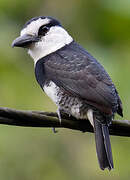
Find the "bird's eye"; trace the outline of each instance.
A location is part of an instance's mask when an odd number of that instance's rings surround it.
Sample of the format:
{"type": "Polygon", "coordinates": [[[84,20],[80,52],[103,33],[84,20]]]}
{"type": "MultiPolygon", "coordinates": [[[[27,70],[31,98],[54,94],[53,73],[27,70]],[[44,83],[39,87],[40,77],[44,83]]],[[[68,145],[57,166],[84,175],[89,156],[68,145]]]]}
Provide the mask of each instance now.
{"type": "Polygon", "coordinates": [[[38,32],[38,36],[43,36],[49,31],[49,27],[48,27],[44,25],[45,26],[41,26],[38,32]]]}

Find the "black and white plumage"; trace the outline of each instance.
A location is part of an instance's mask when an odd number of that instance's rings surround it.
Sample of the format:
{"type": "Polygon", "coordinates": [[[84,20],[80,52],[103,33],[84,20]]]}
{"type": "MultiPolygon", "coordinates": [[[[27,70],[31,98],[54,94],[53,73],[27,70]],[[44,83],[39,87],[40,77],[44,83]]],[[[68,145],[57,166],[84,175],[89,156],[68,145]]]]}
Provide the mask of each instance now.
{"type": "Polygon", "coordinates": [[[116,89],[109,76],[100,63],[84,49],[73,40],[73,39],[61,25],[57,20],[51,17],[45,17],[41,16],[32,19],[26,23],[24,27],[21,32],[20,37],[13,41],[12,46],[23,47],[28,48],[28,52],[34,60],[35,66],[35,72],[36,78],[39,84],[44,91],[54,102],[58,107],[58,111],[62,110],[68,114],[72,115],[78,119],[89,119],[94,128],[97,154],[100,167],[102,169],[108,168],[110,171],[113,167],[113,162],[108,127],[114,117],[114,114],[117,113],[122,116],[122,104],[119,96],[116,89]]]}

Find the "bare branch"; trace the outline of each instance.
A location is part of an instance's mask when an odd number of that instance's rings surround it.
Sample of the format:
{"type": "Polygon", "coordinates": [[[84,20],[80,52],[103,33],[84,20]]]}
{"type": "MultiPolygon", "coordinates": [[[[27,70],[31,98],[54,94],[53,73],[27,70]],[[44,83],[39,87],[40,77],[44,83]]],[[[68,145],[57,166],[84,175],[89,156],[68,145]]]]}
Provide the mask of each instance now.
{"type": "MultiPolygon", "coordinates": [[[[50,112],[32,111],[26,111],[18,110],[2,107],[0,109],[0,124],[11,125],[15,126],[34,127],[50,127],[63,128],[67,128],[75,130],[79,130],[83,132],[93,132],[93,128],[88,120],[78,120],[71,116],[70,118],[67,114],[62,113],[61,115],[62,119],[61,125],[58,118],[57,113],[50,112]]],[[[111,135],[124,136],[130,137],[130,121],[128,120],[114,120],[110,126],[109,129],[111,135]]]]}

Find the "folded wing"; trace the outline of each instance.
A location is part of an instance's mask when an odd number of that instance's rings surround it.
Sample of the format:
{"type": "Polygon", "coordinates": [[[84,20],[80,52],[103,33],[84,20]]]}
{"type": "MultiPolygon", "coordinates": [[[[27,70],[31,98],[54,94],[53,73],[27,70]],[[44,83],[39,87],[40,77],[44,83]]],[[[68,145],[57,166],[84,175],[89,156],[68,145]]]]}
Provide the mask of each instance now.
{"type": "Polygon", "coordinates": [[[77,97],[85,99],[86,101],[100,110],[106,113],[110,114],[113,112],[118,112],[121,116],[122,114],[122,107],[120,99],[114,85],[111,80],[109,76],[102,66],[86,51],[76,43],[74,42],[69,45],[68,45],[54,53],[51,54],[46,57],[46,61],[44,63],[44,71],[45,75],[48,80],[52,80],[56,85],[62,88],[65,92],[77,97]]]}

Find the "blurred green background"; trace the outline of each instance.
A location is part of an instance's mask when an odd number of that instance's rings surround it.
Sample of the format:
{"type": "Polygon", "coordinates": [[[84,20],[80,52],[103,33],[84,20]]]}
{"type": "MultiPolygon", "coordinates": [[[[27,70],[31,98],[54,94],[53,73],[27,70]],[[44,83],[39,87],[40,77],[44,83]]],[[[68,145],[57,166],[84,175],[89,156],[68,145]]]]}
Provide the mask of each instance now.
{"type": "MultiPolygon", "coordinates": [[[[39,0],[35,1],[29,0],[0,0],[0,105],[4,107],[8,107],[27,110],[32,110],[55,111],[56,107],[42,91],[35,80],[33,62],[31,58],[27,54],[25,50],[19,48],[11,49],[12,40],[17,37],[24,23],[34,16],[45,15],[53,16],[60,20],[64,26],[74,38],[101,62],[112,78],[118,90],[123,103],[124,111],[124,119],[130,119],[130,85],[129,81],[130,73],[130,0],[77,0],[68,0],[64,1],[58,0],[39,0]]],[[[111,137],[112,146],[115,168],[112,172],[100,171],[96,155],[94,138],[93,134],[63,129],[59,129],[58,133],[54,134],[51,129],[43,128],[27,128],[6,126],[0,125],[0,180],[50,180],[65,179],[76,180],[113,179],[115,180],[130,179],[130,139],[121,137],[111,137]]],[[[118,115],[115,119],[119,119],[118,115]]]]}

